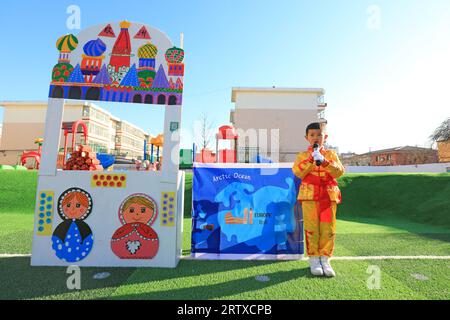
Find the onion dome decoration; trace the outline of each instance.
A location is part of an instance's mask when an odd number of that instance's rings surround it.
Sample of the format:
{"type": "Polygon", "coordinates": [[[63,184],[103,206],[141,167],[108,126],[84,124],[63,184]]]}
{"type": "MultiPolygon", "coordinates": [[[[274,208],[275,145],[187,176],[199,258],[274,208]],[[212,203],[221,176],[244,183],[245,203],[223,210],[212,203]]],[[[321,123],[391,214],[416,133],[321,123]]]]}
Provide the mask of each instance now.
{"type": "Polygon", "coordinates": [[[175,47],[171,47],[173,48],[168,49],[165,54],[166,61],[169,63],[182,63],[182,62],[184,58],[184,50],[180,48],[175,47]]]}
{"type": "Polygon", "coordinates": [[[78,44],[78,39],[72,34],[68,34],[61,37],[57,40],[56,45],[57,49],[61,52],[71,52],[76,49],[76,48],[78,44]]]}
{"type": "Polygon", "coordinates": [[[150,43],[148,43],[138,48],[138,56],[139,58],[148,59],[152,59],[156,57],[158,51],[156,46],[150,43]]]}
{"type": "Polygon", "coordinates": [[[101,39],[97,38],[96,40],[91,40],[87,42],[86,43],[83,47],[83,49],[84,53],[88,56],[97,57],[102,55],[106,50],[106,45],[101,39]]]}
{"type": "Polygon", "coordinates": [[[52,81],[55,82],[66,82],[68,79],[74,68],[71,64],[67,63],[59,63],[54,66],[54,67],[52,71],[52,81]]]}

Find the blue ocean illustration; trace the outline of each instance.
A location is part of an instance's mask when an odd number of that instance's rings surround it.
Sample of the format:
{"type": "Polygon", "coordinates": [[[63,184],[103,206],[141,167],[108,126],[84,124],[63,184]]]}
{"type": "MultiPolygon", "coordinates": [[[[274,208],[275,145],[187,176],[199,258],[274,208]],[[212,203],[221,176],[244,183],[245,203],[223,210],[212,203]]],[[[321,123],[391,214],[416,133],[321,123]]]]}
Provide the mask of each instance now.
{"type": "Polygon", "coordinates": [[[299,181],[292,173],[291,168],[280,168],[276,175],[266,176],[259,174],[259,169],[242,169],[194,168],[193,199],[192,252],[215,253],[276,254],[303,254],[303,240],[301,218],[301,212],[296,212],[296,200],[299,181]]]}

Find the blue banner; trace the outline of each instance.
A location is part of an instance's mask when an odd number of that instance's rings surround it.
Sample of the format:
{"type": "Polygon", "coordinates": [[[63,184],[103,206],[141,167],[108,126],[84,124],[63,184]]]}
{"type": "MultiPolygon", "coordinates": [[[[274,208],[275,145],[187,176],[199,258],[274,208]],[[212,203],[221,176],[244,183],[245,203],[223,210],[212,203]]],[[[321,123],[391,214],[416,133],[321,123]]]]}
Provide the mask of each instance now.
{"type": "Polygon", "coordinates": [[[193,203],[192,226],[192,246],[191,251],[194,255],[202,253],[220,254],[273,255],[303,254],[303,228],[301,212],[301,207],[296,201],[300,180],[294,176],[290,167],[272,169],[268,172],[264,172],[256,165],[241,167],[228,167],[220,165],[201,165],[193,168],[193,203]]]}

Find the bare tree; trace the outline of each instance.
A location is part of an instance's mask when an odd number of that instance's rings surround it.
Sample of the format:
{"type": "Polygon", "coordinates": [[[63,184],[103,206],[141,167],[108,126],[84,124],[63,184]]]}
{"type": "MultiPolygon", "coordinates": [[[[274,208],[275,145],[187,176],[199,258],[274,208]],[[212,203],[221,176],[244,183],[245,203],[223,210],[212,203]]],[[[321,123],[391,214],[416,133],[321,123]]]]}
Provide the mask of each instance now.
{"type": "Polygon", "coordinates": [[[441,123],[439,127],[435,129],[434,133],[428,138],[434,142],[445,141],[450,140],[450,118],[448,118],[448,119],[441,123]]]}
{"type": "Polygon", "coordinates": [[[208,117],[207,113],[203,112],[200,119],[200,144],[202,147],[202,149],[207,149],[213,137],[212,132],[212,124],[208,117]]]}

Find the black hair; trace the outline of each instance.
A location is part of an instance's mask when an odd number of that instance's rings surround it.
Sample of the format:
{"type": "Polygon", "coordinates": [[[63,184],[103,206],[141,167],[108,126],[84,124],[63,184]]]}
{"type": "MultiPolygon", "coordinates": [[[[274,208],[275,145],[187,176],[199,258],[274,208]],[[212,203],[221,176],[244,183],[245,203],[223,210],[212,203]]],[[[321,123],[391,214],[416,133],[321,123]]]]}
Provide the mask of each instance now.
{"type": "Polygon", "coordinates": [[[311,129],[319,129],[324,130],[325,128],[325,123],[313,122],[314,123],[310,123],[306,128],[306,136],[308,135],[308,131],[311,129]]]}

